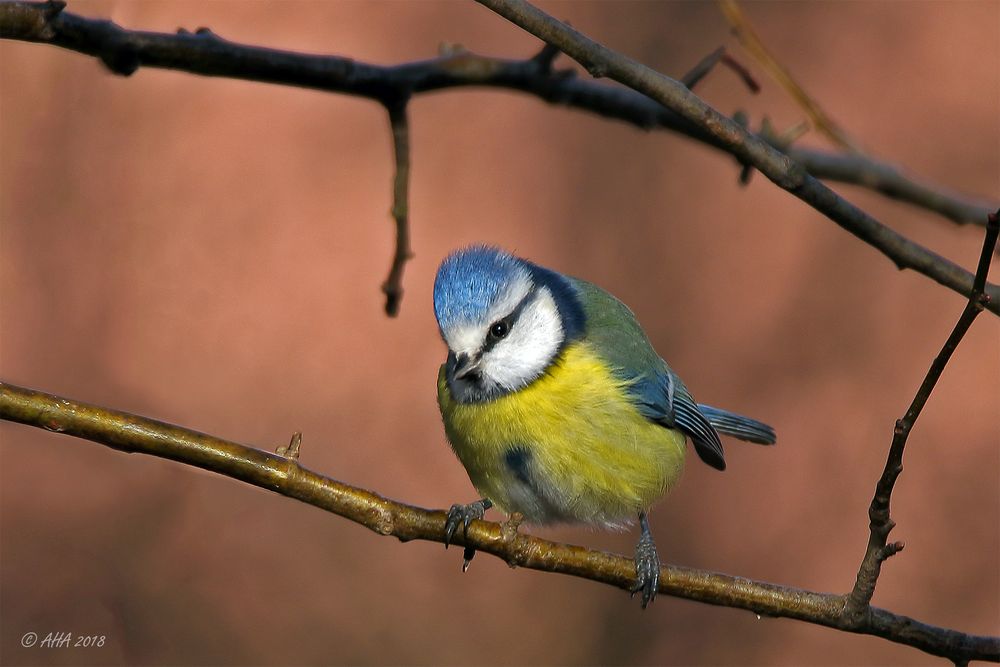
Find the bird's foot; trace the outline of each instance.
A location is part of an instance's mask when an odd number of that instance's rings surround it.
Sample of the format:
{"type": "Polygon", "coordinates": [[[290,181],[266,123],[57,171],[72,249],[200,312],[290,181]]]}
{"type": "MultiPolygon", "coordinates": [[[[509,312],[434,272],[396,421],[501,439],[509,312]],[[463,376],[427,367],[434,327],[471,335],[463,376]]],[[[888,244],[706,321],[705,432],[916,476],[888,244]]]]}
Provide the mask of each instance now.
{"type": "Polygon", "coordinates": [[[483,518],[486,510],[492,507],[492,503],[487,499],[483,499],[466,505],[458,504],[454,504],[448,512],[445,527],[445,538],[444,542],[447,549],[460,525],[463,525],[463,536],[467,536],[468,528],[472,521],[483,518]]]}
{"type": "Polygon", "coordinates": [[[641,593],[641,605],[644,610],[654,599],[658,589],[660,573],[660,561],[645,513],[640,513],[641,536],[636,546],[635,551],[636,582],[631,591],[633,597],[637,593],[641,593]]]}
{"type": "MultiPolygon", "coordinates": [[[[483,518],[486,510],[493,506],[487,498],[466,505],[454,504],[448,512],[445,527],[445,545],[447,549],[459,525],[463,525],[463,537],[467,537],[468,528],[472,521],[483,518]]],[[[463,573],[467,571],[476,552],[473,547],[466,545],[463,554],[463,573]]]]}

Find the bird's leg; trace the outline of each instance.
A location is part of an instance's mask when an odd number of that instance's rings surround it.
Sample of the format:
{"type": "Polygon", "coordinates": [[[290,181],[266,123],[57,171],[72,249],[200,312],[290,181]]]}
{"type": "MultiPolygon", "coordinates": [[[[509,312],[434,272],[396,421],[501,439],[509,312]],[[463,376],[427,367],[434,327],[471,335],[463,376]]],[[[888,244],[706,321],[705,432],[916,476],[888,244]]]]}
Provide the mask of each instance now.
{"type": "Polygon", "coordinates": [[[641,535],[635,549],[636,584],[631,590],[633,597],[636,592],[641,592],[641,605],[643,609],[654,599],[658,589],[660,570],[660,562],[649,526],[646,512],[639,512],[639,519],[641,531],[641,535]]]}
{"type": "Polygon", "coordinates": [[[482,519],[486,510],[492,507],[492,503],[487,499],[483,499],[466,505],[458,504],[454,504],[448,512],[445,527],[445,546],[448,547],[459,525],[463,525],[463,534],[467,537],[468,528],[473,520],[482,519]]]}

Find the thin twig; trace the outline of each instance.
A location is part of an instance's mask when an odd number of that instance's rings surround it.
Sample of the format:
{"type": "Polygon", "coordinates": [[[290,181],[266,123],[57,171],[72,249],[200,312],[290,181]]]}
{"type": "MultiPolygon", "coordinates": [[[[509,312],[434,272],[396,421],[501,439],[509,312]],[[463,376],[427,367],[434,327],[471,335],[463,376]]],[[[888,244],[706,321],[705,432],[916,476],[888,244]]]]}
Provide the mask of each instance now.
{"type": "Polygon", "coordinates": [[[861,152],[857,144],[822,108],[791,75],[789,71],[771,54],[750,23],[736,0],[719,0],[719,5],[744,48],[753,56],[790,95],[805,112],[815,128],[830,139],[834,144],[853,152],[861,152]]]}
{"type": "MultiPolygon", "coordinates": [[[[381,535],[394,536],[402,541],[423,540],[444,543],[445,511],[431,511],[396,502],[309,471],[294,460],[165,423],[0,382],[0,418],[97,442],[121,451],[153,455],[212,471],[301,501],[356,522],[381,535]]],[[[1000,661],[1000,638],[971,635],[931,625],[874,607],[863,625],[848,625],[841,615],[845,596],[819,593],[678,566],[663,567],[658,592],[705,603],[748,610],[762,616],[790,618],[851,632],[876,636],[954,660],[960,659],[1000,661]]],[[[554,542],[516,532],[515,526],[475,520],[467,532],[457,531],[451,542],[497,556],[510,565],[574,576],[629,590],[634,585],[635,571],[632,558],[554,542]]]]}
{"type": "Polygon", "coordinates": [[[725,51],[725,47],[719,47],[700,61],[678,80],[692,90],[718,63],[725,51]]]}
{"type": "MultiPolygon", "coordinates": [[[[659,102],[711,136],[743,165],[751,165],[777,185],[805,202],[863,241],[876,248],[892,260],[899,269],[913,269],[966,296],[971,293],[973,275],[963,268],[904,237],[840,196],[808,173],[802,166],[708,105],[682,84],[598,43],[567,25],[555,19],[524,0],[476,0],[521,28],[555,46],[585,67],[595,76],[607,76],[659,102]]],[[[992,300],[987,306],[992,312],[1000,314],[1000,286],[988,284],[986,290],[992,300]]]]}
{"type": "Polygon", "coordinates": [[[760,92],[761,86],[753,76],[749,69],[727,52],[722,55],[721,62],[737,74],[752,93],[756,94],[760,92]]]}
{"type": "Polygon", "coordinates": [[[760,86],[745,67],[727,53],[724,46],[718,48],[700,61],[695,66],[679,79],[687,88],[692,89],[718,64],[722,63],[736,73],[751,92],[755,94],[760,91],[760,86]]]}
{"type": "Polygon", "coordinates": [[[302,438],[301,432],[296,432],[291,436],[288,446],[284,445],[278,446],[275,450],[276,454],[285,458],[286,459],[295,461],[299,458],[301,446],[302,438]]]}
{"type": "Polygon", "coordinates": [[[845,618],[854,623],[862,623],[872,599],[883,562],[904,548],[901,542],[887,543],[888,535],[896,524],[890,517],[890,501],[895,482],[902,470],[902,458],[909,434],[952,355],[970,327],[989,299],[983,291],[986,281],[991,259],[1000,231],[999,211],[989,216],[983,245],[971,296],[952,332],[931,365],[904,416],[896,422],[887,460],[869,509],[870,533],[865,555],[859,568],[855,586],[847,598],[844,613],[845,618]]]}
{"type": "Polygon", "coordinates": [[[402,279],[406,261],[413,257],[410,245],[408,195],[409,186],[410,158],[409,128],[407,114],[407,98],[403,97],[387,104],[393,142],[395,169],[393,181],[393,204],[391,214],[395,223],[395,249],[388,277],[381,287],[386,296],[385,311],[391,318],[398,315],[403,292],[402,279]]]}

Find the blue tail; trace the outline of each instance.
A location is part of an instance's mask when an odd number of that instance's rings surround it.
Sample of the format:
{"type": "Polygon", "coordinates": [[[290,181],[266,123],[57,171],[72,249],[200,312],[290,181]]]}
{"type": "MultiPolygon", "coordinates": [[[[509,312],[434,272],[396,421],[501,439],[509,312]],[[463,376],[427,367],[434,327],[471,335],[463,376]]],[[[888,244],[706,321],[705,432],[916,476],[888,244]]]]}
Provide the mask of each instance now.
{"type": "Polygon", "coordinates": [[[699,404],[698,407],[701,412],[720,434],[728,435],[749,442],[768,445],[776,443],[776,435],[774,429],[768,425],[756,420],[704,404],[699,404]]]}

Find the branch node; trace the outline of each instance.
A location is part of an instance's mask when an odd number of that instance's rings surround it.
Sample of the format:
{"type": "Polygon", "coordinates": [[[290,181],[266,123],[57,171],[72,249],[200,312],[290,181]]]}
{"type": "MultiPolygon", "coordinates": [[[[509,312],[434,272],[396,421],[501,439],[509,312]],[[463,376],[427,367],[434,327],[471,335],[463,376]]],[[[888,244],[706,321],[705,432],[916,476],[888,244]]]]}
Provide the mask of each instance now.
{"type": "Polygon", "coordinates": [[[178,35],[201,38],[206,40],[225,41],[208,27],[202,26],[197,28],[192,32],[183,27],[179,27],[176,31],[178,35]]]}
{"type": "Polygon", "coordinates": [[[291,437],[289,444],[286,446],[279,446],[275,449],[275,453],[291,461],[297,461],[299,457],[302,439],[302,432],[295,432],[291,437]]]}
{"type": "Polygon", "coordinates": [[[501,524],[501,535],[504,542],[509,544],[517,538],[519,525],[523,522],[524,518],[523,513],[515,512],[508,516],[508,520],[501,524]]]}
{"type": "Polygon", "coordinates": [[[138,53],[134,46],[129,43],[127,36],[121,35],[116,35],[107,40],[99,56],[102,63],[114,74],[127,77],[132,75],[140,66],[140,61],[138,53]]]}
{"type": "Polygon", "coordinates": [[[608,69],[606,64],[602,62],[594,62],[590,61],[590,62],[585,63],[585,67],[588,72],[593,78],[598,79],[606,77],[608,74],[608,69]]]}
{"type": "Polygon", "coordinates": [[[444,58],[459,55],[469,54],[471,52],[461,44],[453,42],[441,41],[438,46],[438,52],[439,56],[444,58]]]}
{"type": "Polygon", "coordinates": [[[66,8],[67,4],[64,0],[48,0],[43,7],[43,13],[47,21],[54,18],[66,8]]]}
{"type": "Polygon", "coordinates": [[[888,544],[879,552],[879,561],[883,562],[900,552],[904,549],[905,543],[901,541],[898,541],[888,544]]]}
{"type": "Polygon", "coordinates": [[[394,514],[389,508],[381,506],[372,506],[368,509],[371,519],[370,528],[379,535],[386,536],[393,535],[396,531],[396,523],[394,514]]]}
{"type": "Polygon", "coordinates": [[[528,61],[535,64],[541,72],[547,73],[551,73],[553,64],[555,60],[561,53],[559,48],[552,44],[546,43],[540,51],[528,61]]]}
{"type": "Polygon", "coordinates": [[[50,432],[59,433],[64,432],[66,428],[58,419],[54,418],[49,420],[41,422],[41,427],[45,430],[50,432]]]}

